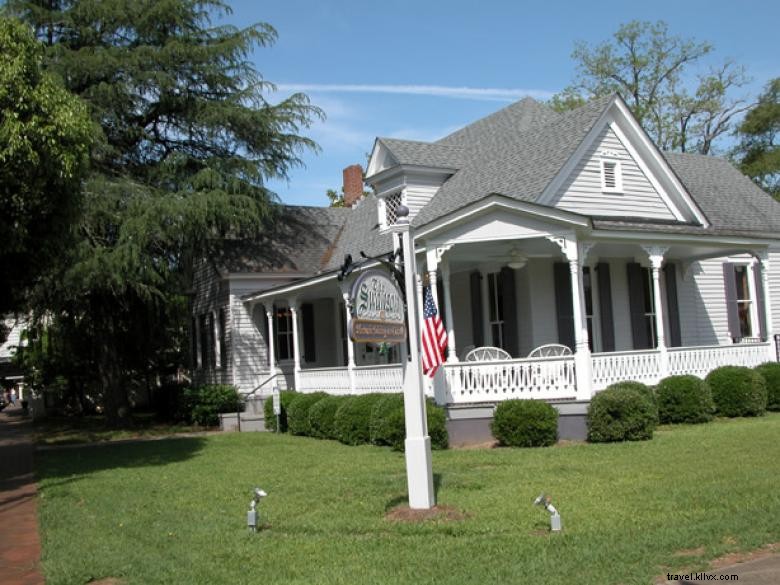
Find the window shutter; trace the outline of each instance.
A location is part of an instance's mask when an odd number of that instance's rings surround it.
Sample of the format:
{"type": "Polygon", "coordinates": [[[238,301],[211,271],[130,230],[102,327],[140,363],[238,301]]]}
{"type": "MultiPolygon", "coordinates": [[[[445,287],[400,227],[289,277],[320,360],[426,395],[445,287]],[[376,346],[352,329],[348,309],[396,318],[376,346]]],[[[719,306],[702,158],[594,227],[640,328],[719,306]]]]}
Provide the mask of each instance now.
{"type": "Polygon", "coordinates": [[[644,269],[637,263],[631,262],[627,264],[627,271],[629,294],[629,303],[633,343],[634,349],[650,349],[651,343],[646,328],[644,307],[645,305],[645,296],[646,292],[643,287],[642,270],[644,269]]]}
{"type": "Polygon", "coordinates": [[[515,272],[512,268],[504,266],[501,270],[502,291],[503,303],[504,335],[504,349],[514,357],[519,357],[519,342],[517,318],[517,305],[515,283],[515,272]]]}
{"type": "Polygon", "coordinates": [[[303,358],[305,362],[310,363],[316,362],[316,348],[314,326],[314,316],[313,305],[310,303],[305,303],[301,305],[302,321],[303,351],[303,358]]]}
{"type": "Polygon", "coordinates": [[[470,274],[470,282],[472,309],[472,337],[473,343],[476,347],[480,347],[484,345],[483,325],[483,318],[481,284],[481,274],[477,271],[470,274]]]}
{"type": "Polygon", "coordinates": [[[615,351],[614,321],[611,291],[611,286],[610,269],[609,264],[605,262],[597,263],[596,267],[598,286],[600,322],[602,343],[602,350],[606,352],[615,351]]]}
{"type": "Polygon", "coordinates": [[[723,266],[724,282],[725,294],[729,333],[733,341],[736,342],[742,337],[737,304],[736,277],[735,270],[733,263],[725,262],[723,266]]]}
{"type": "Polygon", "coordinates": [[[564,262],[557,262],[553,264],[558,337],[559,343],[565,345],[574,351],[575,345],[574,326],[571,281],[571,277],[569,264],[564,262]]]}
{"type": "Polygon", "coordinates": [[[762,284],[762,266],[758,263],[754,263],[754,279],[756,295],[756,310],[758,315],[759,327],[759,335],[762,340],[766,339],[767,335],[767,326],[765,317],[766,317],[764,308],[766,300],[764,297],[764,290],[762,284]]]}
{"type": "Polygon", "coordinates": [[[669,347],[682,347],[679,306],[676,277],[677,273],[676,265],[673,263],[666,263],[663,268],[664,273],[667,301],[667,307],[669,327],[668,340],[669,347]]]}
{"type": "Polygon", "coordinates": [[[438,314],[446,331],[448,326],[446,322],[446,313],[444,303],[443,279],[437,279],[437,308],[438,314]]]}

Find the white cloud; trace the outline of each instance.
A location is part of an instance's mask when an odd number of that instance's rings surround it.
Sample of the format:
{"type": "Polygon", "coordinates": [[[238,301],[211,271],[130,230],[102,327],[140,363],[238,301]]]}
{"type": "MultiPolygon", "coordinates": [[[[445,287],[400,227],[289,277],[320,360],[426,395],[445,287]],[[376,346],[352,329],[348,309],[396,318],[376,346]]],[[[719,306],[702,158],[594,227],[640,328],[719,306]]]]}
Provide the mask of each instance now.
{"type": "Polygon", "coordinates": [[[510,102],[528,96],[540,99],[549,99],[554,92],[538,89],[457,87],[433,85],[399,85],[377,84],[322,84],[300,83],[279,83],[276,88],[281,91],[296,91],[346,93],[374,93],[424,95],[463,99],[510,102]]]}

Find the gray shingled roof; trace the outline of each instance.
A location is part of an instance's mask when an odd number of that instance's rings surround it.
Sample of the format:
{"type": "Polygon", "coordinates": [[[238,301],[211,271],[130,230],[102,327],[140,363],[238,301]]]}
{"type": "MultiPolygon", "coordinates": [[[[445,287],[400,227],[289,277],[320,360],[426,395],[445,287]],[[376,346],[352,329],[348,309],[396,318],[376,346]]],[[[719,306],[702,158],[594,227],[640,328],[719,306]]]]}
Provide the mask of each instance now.
{"type": "Polygon", "coordinates": [[[415,141],[386,138],[378,138],[377,142],[383,144],[390,152],[399,164],[453,169],[457,169],[464,165],[468,158],[468,151],[460,147],[415,141]]]}
{"type": "MultiPolygon", "coordinates": [[[[445,183],[427,206],[422,209],[414,219],[413,225],[421,226],[496,192],[521,201],[534,201],[557,174],[612,100],[613,96],[593,100],[581,108],[562,114],[548,114],[543,116],[547,123],[528,127],[524,132],[512,131],[509,121],[513,113],[519,115],[520,121],[525,121],[525,109],[506,107],[507,115],[493,118],[497,125],[480,124],[481,133],[473,132],[469,134],[477,140],[472,147],[470,161],[445,183]]],[[[530,104],[527,99],[520,103],[530,104]]]]}
{"type": "Polygon", "coordinates": [[[354,260],[359,260],[361,251],[370,257],[376,256],[392,251],[392,236],[388,233],[380,234],[378,222],[377,201],[373,195],[369,195],[362,198],[358,206],[352,209],[349,214],[342,233],[324,270],[332,270],[341,266],[344,260],[345,255],[350,254],[354,260]]]}
{"type": "Polygon", "coordinates": [[[290,206],[284,206],[275,220],[271,229],[256,240],[230,240],[223,242],[223,248],[218,253],[215,259],[216,265],[219,269],[229,272],[291,272],[313,274],[323,271],[328,263],[347,219],[352,216],[352,210],[345,208],[290,206]]]}

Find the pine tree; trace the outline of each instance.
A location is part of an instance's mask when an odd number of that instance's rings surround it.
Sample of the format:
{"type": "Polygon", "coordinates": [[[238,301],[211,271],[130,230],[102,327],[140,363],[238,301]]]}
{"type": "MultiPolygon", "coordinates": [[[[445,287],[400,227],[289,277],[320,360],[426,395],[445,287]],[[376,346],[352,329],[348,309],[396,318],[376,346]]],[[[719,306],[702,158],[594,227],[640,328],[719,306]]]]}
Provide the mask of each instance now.
{"type": "Polygon", "coordinates": [[[249,60],[255,47],[267,46],[276,40],[276,31],[268,24],[257,24],[241,29],[219,23],[231,10],[219,0],[38,0],[25,2],[10,0],[6,9],[31,24],[47,47],[47,68],[62,77],[66,87],[86,101],[92,118],[103,130],[91,159],[92,173],[84,187],[84,210],[78,226],[79,242],[42,303],[70,315],[76,313],[91,321],[93,357],[108,419],[116,424],[127,415],[127,383],[139,363],[153,362],[162,342],[137,344],[145,338],[137,323],[175,317],[179,312],[169,310],[187,289],[191,262],[226,237],[254,237],[271,221],[275,212],[275,196],[264,185],[269,177],[284,177],[291,167],[300,163],[301,152],[317,146],[299,133],[322,113],[299,93],[272,105],[266,97],[273,86],[258,73],[249,60]]]}

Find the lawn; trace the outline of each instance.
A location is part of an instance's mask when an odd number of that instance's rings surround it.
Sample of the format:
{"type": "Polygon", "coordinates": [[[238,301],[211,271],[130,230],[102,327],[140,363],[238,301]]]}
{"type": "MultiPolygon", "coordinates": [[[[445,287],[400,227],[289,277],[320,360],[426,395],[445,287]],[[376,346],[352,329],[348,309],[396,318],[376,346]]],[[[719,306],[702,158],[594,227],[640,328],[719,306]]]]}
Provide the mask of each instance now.
{"type": "Polygon", "coordinates": [[[133,416],[130,427],[123,429],[110,428],[102,415],[96,415],[77,417],[49,417],[35,421],[33,428],[34,438],[37,444],[48,445],[56,445],[99,442],[152,437],[184,433],[201,432],[215,430],[195,425],[163,423],[157,421],[154,415],[150,413],[133,416]]]}
{"type": "Polygon", "coordinates": [[[129,584],[252,583],[317,584],[427,583],[648,584],[659,574],[684,567],[703,569],[707,560],[733,550],[749,550],[780,539],[780,413],[757,419],[722,420],[706,425],[662,428],[651,442],[597,445],[580,444],[541,449],[497,449],[433,452],[439,502],[463,511],[465,518],[457,521],[431,521],[413,525],[386,521],[385,512],[405,500],[404,455],[383,448],[344,446],[334,442],[262,433],[231,434],[45,451],[37,453],[44,569],[48,585],[115,577],[129,584]],[[255,484],[269,492],[260,509],[268,528],[254,536],[245,529],[245,513],[255,484]],[[564,532],[549,535],[546,513],[530,504],[542,490],[550,493],[563,518],[564,532]]]}

